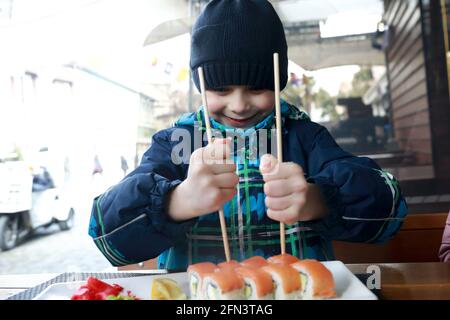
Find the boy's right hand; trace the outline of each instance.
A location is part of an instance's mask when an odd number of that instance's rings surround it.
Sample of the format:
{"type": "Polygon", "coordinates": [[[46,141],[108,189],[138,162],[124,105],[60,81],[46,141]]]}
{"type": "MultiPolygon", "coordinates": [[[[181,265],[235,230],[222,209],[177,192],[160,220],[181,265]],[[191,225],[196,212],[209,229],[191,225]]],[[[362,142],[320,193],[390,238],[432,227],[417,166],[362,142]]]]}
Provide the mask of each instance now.
{"type": "Polygon", "coordinates": [[[205,147],[196,150],[191,154],[188,174],[186,179],[171,192],[168,209],[169,214],[175,221],[186,220],[219,210],[224,204],[232,199],[236,194],[236,186],[239,182],[239,178],[235,172],[236,166],[230,158],[230,151],[229,140],[225,139],[215,139],[213,143],[209,144],[205,147]]]}

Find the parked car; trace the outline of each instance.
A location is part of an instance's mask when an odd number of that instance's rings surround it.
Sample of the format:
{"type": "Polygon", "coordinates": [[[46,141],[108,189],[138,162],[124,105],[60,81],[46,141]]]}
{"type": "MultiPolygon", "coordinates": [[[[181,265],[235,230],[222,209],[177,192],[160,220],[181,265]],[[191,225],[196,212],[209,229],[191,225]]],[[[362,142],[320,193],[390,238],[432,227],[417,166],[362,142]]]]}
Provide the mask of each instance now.
{"type": "MultiPolygon", "coordinates": [[[[0,154],[0,250],[8,250],[13,248],[18,244],[20,240],[25,238],[40,228],[49,226],[56,223],[62,231],[70,229],[73,225],[75,210],[70,204],[61,187],[56,184],[52,178],[51,172],[46,166],[31,167],[29,163],[23,160],[15,153],[0,154]]],[[[43,148],[40,152],[47,152],[43,148]]]]}

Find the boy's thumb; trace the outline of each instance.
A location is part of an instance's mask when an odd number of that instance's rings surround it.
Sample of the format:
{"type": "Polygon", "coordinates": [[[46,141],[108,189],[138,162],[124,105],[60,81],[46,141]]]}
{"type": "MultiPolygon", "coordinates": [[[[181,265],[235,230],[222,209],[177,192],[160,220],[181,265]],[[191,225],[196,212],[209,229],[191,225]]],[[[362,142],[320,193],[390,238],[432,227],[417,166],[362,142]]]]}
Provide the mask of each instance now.
{"type": "Polygon", "coordinates": [[[262,156],[260,164],[260,170],[262,174],[266,174],[271,172],[272,170],[276,165],[278,161],[273,155],[269,154],[266,154],[262,156]]]}

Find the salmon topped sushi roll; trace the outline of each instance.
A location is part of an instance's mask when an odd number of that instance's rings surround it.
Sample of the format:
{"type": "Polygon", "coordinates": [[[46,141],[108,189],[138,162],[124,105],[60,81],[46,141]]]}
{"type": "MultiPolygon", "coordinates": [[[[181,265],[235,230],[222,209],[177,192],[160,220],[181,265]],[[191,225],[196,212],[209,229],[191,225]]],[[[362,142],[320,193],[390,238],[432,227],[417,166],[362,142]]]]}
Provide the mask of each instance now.
{"type": "Polygon", "coordinates": [[[234,260],[229,260],[231,261],[219,263],[217,266],[221,269],[233,270],[239,267],[241,267],[241,264],[238,262],[234,260]]]}
{"type": "Polygon", "coordinates": [[[272,278],[274,287],[274,296],[275,300],[292,300],[299,299],[302,290],[300,278],[297,270],[292,267],[288,265],[280,264],[270,264],[261,268],[264,271],[270,274],[272,278]]]}
{"type": "Polygon", "coordinates": [[[189,286],[192,299],[203,299],[202,293],[202,285],[203,279],[206,274],[214,272],[218,269],[216,265],[210,262],[204,262],[200,263],[197,263],[189,266],[187,270],[189,279],[189,286]]]}
{"type": "Polygon", "coordinates": [[[274,296],[274,287],[271,275],[261,269],[240,267],[236,269],[236,273],[240,275],[244,281],[245,285],[244,292],[244,298],[248,300],[272,300],[274,296]]]}
{"type": "Polygon", "coordinates": [[[311,259],[307,259],[291,264],[292,267],[298,271],[302,284],[302,299],[321,299],[332,298],[336,296],[335,289],[335,284],[333,276],[330,270],[329,270],[319,261],[311,259]]]}
{"type": "Polygon", "coordinates": [[[268,262],[270,263],[279,264],[283,264],[288,265],[295,262],[299,261],[300,259],[292,255],[288,254],[281,254],[279,255],[273,256],[267,259],[268,262]]]}
{"type": "Polygon", "coordinates": [[[210,273],[204,276],[202,289],[203,291],[203,298],[209,300],[238,300],[244,298],[244,288],[245,286],[244,281],[234,270],[230,269],[222,269],[212,273],[210,273]]]}
{"type": "Polygon", "coordinates": [[[252,257],[247,259],[241,262],[241,266],[249,268],[259,268],[261,267],[269,264],[263,257],[259,256],[254,256],[252,257]]]}

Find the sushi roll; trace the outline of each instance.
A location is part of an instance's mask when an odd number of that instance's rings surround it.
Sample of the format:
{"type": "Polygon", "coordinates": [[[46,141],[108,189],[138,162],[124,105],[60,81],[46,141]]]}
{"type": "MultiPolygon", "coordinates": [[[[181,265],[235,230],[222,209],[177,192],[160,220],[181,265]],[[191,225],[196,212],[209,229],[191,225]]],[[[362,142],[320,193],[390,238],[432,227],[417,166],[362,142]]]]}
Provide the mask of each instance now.
{"type": "Polygon", "coordinates": [[[300,259],[292,255],[288,254],[281,254],[279,255],[273,256],[267,259],[267,260],[269,263],[280,264],[284,264],[288,265],[295,262],[299,261],[300,259]]]}
{"type": "Polygon", "coordinates": [[[189,281],[189,286],[191,299],[203,299],[202,283],[205,275],[213,272],[218,269],[216,265],[212,263],[208,262],[204,262],[191,265],[187,269],[189,281]]]}
{"type": "Polygon", "coordinates": [[[239,267],[241,267],[241,264],[238,262],[234,260],[229,260],[231,261],[219,263],[217,266],[222,270],[229,269],[229,270],[233,270],[239,267]]]}
{"type": "Polygon", "coordinates": [[[203,291],[203,298],[207,300],[239,300],[244,298],[244,290],[245,286],[244,281],[234,270],[228,269],[222,269],[204,276],[202,289],[203,291]]]}
{"type": "Polygon", "coordinates": [[[259,256],[255,256],[241,262],[241,266],[249,268],[259,268],[263,266],[268,265],[268,263],[263,257],[259,256]]]}
{"type": "Polygon", "coordinates": [[[299,299],[302,291],[301,283],[299,275],[297,270],[292,267],[288,265],[278,264],[270,264],[261,268],[261,269],[271,275],[274,287],[274,300],[292,300],[299,299]]]}
{"type": "Polygon", "coordinates": [[[291,264],[291,266],[298,271],[302,284],[302,299],[321,299],[332,298],[336,296],[334,279],[332,274],[321,262],[312,259],[304,260],[291,264]]]}
{"type": "Polygon", "coordinates": [[[248,300],[272,300],[274,297],[274,287],[271,275],[261,269],[252,268],[248,268],[242,267],[235,270],[238,275],[241,276],[244,281],[245,286],[244,291],[244,298],[248,300]]]}

